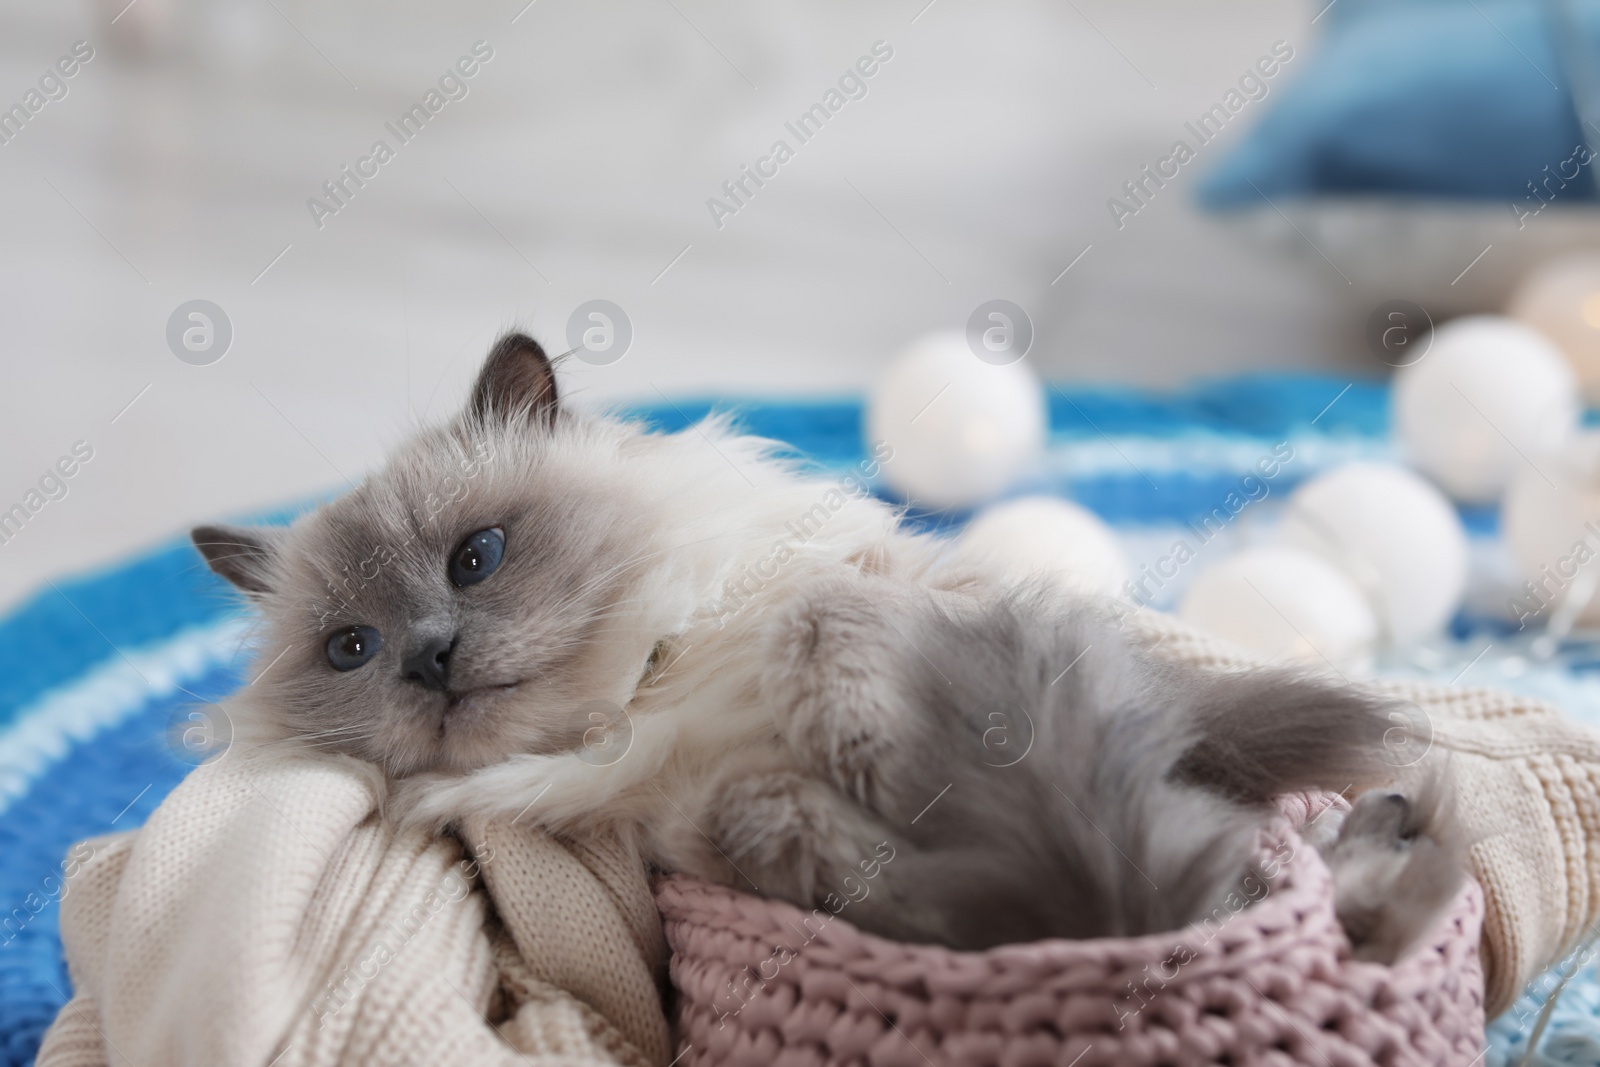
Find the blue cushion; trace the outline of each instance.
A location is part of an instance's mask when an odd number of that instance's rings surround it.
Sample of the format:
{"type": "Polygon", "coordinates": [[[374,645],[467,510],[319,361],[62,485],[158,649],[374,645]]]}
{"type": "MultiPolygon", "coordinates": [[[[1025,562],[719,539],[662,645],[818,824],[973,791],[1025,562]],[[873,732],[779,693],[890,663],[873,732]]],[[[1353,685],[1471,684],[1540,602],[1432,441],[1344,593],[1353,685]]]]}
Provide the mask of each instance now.
{"type": "MultiPolygon", "coordinates": [[[[1261,204],[1261,197],[1380,194],[1499,200],[1536,206],[1528,183],[1562,171],[1569,181],[1552,180],[1543,196],[1575,201],[1596,199],[1586,148],[1575,151],[1584,139],[1569,89],[1551,4],[1528,0],[1336,0],[1320,23],[1326,34],[1318,49],[1305,49],[1304,67],[1293,75],[1259,124],[1199,185],[1201,203],[1216,208],[1261,204]]],[[[1580,31],[1570,43],[1590,63],[1600,63],[1600,0],[1554,0],[1569,3],[1580,31]]]]}

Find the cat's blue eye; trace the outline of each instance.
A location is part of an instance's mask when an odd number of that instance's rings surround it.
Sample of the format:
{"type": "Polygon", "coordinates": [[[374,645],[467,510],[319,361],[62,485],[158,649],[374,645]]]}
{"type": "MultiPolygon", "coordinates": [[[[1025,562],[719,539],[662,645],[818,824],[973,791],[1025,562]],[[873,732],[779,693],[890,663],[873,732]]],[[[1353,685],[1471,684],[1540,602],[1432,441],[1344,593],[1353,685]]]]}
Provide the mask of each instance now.
{"type": "Polygon", "coordinates": [[[358,625],[337,632],[330,636],[326,645],[326,652],[329,664],[339,671],[350,671],[363,666],[375,656],[382,647],[383,641],[381,633],[374,627],[358,625]]]}
{"type": "Polygon", "coordinates": [[[448,571],[451,581],[459,588],[480,582],[489,577],[498,567],[503,559],[506,538],[500,528],[496,527],[478,531],[467,537],[457,549],[449,562],[448,571]]]}

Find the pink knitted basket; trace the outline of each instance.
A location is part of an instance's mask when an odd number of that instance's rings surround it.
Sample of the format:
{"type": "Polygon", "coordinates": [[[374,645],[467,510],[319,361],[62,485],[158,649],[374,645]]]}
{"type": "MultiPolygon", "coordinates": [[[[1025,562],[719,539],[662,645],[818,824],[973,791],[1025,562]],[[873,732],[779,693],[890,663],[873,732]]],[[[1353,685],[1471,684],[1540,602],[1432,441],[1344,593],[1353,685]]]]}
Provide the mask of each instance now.
{"type": "Polygon", "coordinates": [[[655,891],[672,951],[671,976],[679,994],[681,1064],[737,1067],[993,1065],[997,1067],[1208,1064],[1352,1067],[1359,1065],[1472,1065],[1484,1047],[1483,979],[1477,949],[1483,910],[1482,891],[1470,881],[1425,945],[1392,967],[1355,961],[1333,911],[1330,875],[1319,857],[1294,831],[1320,803],[1298,797],[1264,837],[1264,854],[1280,858],[1270,881],[1251,890],[1256,902],[1179,931],[1129,939],[1055,940],[970,952],[894,942],[861,932],[847,922],[848,903],[833,916],[677,875],[660,880],[655,891]]]}

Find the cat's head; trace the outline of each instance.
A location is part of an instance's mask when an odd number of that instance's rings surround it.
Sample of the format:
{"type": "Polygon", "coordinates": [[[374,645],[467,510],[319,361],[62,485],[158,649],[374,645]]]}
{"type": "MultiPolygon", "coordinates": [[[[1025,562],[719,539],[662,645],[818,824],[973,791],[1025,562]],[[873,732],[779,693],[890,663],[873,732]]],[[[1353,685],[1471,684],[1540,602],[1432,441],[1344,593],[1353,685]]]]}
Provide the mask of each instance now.
{"type": "Polygon", "coordinates": [[[592,724],[584,710],[598,701],[625,705],[657,638],[637,612],[658,526],[634,493],[604,472],[623,469],[639,438],[612,421],[583,418],[561,408],[551,361],[533,339],[512,333],[491,350],[465,410],[449,424],[414,437],[357,488],[284,528],[198,527],[191,536],[211,567],[257,603],[265,620],[252,706],[278,718],[276,732],[377,762],[397,776],[428,769],[464,770],[499,761],[514,753],[562,751],[573,747],[592,724]]]}

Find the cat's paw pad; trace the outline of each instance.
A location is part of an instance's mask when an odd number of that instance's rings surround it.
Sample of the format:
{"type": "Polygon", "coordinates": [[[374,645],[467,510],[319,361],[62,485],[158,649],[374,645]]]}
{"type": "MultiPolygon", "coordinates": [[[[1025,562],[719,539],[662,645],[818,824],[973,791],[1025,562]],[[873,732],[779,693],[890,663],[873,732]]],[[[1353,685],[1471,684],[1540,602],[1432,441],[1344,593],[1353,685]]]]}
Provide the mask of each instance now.
{"type": "Polygon", "coordinates": [[[1407,794],[1385,790],[1372,791],[1358,798],[1345,818],[1336,841],[1323,852],[1333,876],[1336,911],[1358,959],[1391,964],[1416,945],[1455,897],[1464,878],[1465,836],[1456,816],[1448,783],[1440,774],[1407,794]]]}

